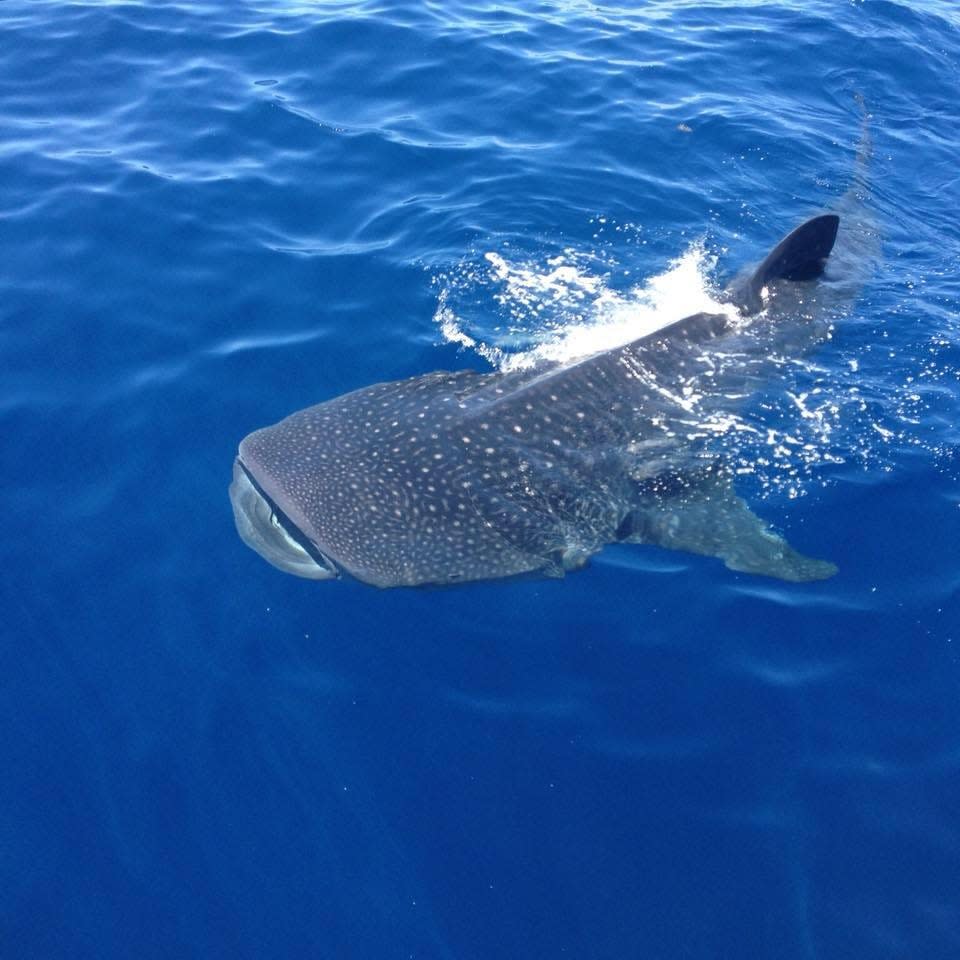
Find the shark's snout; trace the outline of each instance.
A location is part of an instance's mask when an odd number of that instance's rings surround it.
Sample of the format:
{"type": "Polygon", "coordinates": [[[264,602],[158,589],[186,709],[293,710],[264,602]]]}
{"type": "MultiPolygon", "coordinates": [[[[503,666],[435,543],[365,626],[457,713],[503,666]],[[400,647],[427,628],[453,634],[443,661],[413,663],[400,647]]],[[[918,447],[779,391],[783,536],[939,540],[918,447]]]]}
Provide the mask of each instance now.
{"type": "Polygon", "coordinates": [[[238,457],[234,462],[233,479],[229,489],[237,530],[245,543],[278,569],[305,578],[317,580],[335,579],[340,575],[337,566],[311,543],[299,529],[277,506],[262,489],[238,457]]]}

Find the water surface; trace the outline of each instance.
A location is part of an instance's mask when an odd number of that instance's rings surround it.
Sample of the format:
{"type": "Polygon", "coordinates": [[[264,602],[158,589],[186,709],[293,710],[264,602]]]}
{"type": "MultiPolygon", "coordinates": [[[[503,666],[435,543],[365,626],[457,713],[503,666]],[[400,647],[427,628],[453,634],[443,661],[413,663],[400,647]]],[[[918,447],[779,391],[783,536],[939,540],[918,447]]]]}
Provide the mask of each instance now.
{"type": "Polygon", "coordinates": [[[0,452],[4,481],[0,743],[0,954],[12,957],[676,958],[954,958],[960,954],[960,662],[957,154],[960,17],[949,2],[593,3],[61,3],[9,0],[0,7],[0,452]],[[827,343],[752,403],[739,490],[802,551],[837,562],[835,579],[802,587],[728,572],[718,561],[649,549],[615,547],[565,581],[490,583],[457,590],[380,592],[351,583],[315,584],[275,572],[235,536],[226,487],[239,438],[291,411],[369,383],[443,368],[509,366],[585,349],[703,300],[802,218],[843,203],[853,182],[862,119],[857,94],[870,111],[873,160],[857,192],[877,250],[827,343]]]}

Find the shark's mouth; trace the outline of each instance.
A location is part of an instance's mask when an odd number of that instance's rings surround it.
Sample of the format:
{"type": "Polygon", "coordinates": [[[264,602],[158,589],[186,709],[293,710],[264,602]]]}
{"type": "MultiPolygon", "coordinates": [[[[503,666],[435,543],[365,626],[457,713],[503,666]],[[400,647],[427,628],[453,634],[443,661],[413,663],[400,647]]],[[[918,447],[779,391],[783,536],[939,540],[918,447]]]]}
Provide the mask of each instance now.
{"type": "Polygon", "coordinates": [[[229,490],[237,530],[244,542],[271,564],[281,570],[305,578],[317,580],[335,579],[341,575],[336,564],[313,544],[265,492],[238,457],[234,462],[233,479],[229,490]]]}

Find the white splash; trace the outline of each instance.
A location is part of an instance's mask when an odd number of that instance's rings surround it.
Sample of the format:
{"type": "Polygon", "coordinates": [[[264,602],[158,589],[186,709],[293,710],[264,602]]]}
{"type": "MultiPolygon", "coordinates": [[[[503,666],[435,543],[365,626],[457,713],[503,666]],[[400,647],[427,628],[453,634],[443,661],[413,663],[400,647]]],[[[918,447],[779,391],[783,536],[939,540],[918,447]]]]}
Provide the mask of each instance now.
{"type": "MultiPolygon", "coordinates": [[[[926,450],[951,469],[958,463],[956,431],[952,426],[931,435],[926,417],[932,398],[945,407],[945,385],[960,380],[951,352],[955,338],[940,333],[927,344],[910,344],[906,325],[879,320],[881,331],[865,336],[854,315],[844,348],[818,365],[803,356],[783,361],[781,387],[727,413],[700,410],[697,395],[673,399],[691,415],[683,426],[691,442],[723,454],[734,472],[754,485],[752,494],[802,496],[844,464],[888,471],[899,451],[911,447],[926,450]],[[904,346],[899,352],[891,348],[894,338],[904,346]]],[[[538,257],[504,248],[477,256],[433,280],[439,294],[434,318],[443,342],[455,344],[478,355],[500,372],[529,369],[553,362],[566,363],[628,343],[698,312],[725,313],[737,320],[735,308],[718,300],[720,294],[712,275],[717,260],[700,241],[691,244],[659,274],[632,284],[629,270],[618,261],[622,254],[630,262],[636,243],[645,243],[639,226],[617,225],[615,246],[601,239],[593,250],[568,248],[538,257]]],[[[738,362],[715,350],[704,363],[738,362]]],[[[937,423],[953,424],[958,421],[941,410],[937,423]]],[[[672,391],[678,384],[662,384],[658,388],[672,391]]]]}
{"type": "Polygon", "coordinates": [[[542,262],[510,260],[500,253],[488,252],[483,256],[489,267],[485,282],[495,285],[493,298],[509,321],[508,334],[537,342],[525,348],[511,351],[499,345],[483,343],[466,331],[464,323],[449,305],[446,288],[440,291],[435,319],[445,341],[472,349],[502,371],[532,368],[544,362],[568,362],[635,340],[696,312],[734,312],[730,305],[717,302],[708,279],[716,260],[697,242],[671,263],[666,271],[622,292],[610,288],[608,274],[593,272],[603,263],[570,250],[542,262]]]}
{"type": "Polygon", "coordinates": [[[455,314],[447,305],[447,290],[441,290],[438,299],[438,306],[434,316],[435,321],[439,324],[441,335],[445,342],[455,344],[474,351],[496,367],[501,366],[504,356],[503,351],[498,347],[480,343],[466,332],[458,322],[455,314]]]}

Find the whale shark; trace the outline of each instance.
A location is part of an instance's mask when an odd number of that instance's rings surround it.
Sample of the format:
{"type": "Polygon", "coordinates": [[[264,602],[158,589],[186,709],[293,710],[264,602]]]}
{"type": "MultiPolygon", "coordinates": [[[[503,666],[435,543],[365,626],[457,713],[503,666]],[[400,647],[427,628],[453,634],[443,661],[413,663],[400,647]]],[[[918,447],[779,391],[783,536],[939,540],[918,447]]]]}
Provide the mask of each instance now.
{"type": "Polygon", "coordinates": [[[244,542],[279,570],[315,580],[350,578],[379,587],[442,585],[519,576],[561,577],[586,565],[590,557],[612,543],[648,545],[718,558],[731,570],[799,582],[828,579],[837,567],[799,553],[735,492],[732,468],[705,446],[691,423],[738,413],[778,368],[782,358],[811,350],[827,333],[814,308],[841,219],[830,212],[807,220],[779,241],[757,267],[738,275],[724,290],[722,312],[692,314],[631,342],[573,361],[517,371],[441,371],[368,386],[303,409],[244,437],[235,460],[230,493],[237,530],[244,542]]]}

